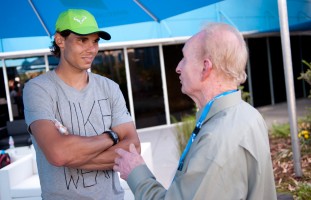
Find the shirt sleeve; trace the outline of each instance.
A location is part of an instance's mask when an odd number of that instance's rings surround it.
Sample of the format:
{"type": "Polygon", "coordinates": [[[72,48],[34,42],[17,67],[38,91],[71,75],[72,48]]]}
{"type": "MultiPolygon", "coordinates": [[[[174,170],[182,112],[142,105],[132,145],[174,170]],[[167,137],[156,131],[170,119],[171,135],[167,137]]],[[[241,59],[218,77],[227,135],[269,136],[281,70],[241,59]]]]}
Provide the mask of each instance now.
{"type": "Polygon", "coordinates": [[[165,198],[166,190],[156,179],[154,175],[151,172],[146,165],[141,165],[137,167],[129,174],[127,182],[129,186],[134,194],[136,200],[160,199],[164,199],[165,198]]]}
{"type": "Polygon", "coordinates": [[[28,126],[33,122],[40,119],[44,119],[53,120],[54,118],[52,110],[53,105],[52,103],[53,101],[48,91],[38,84],[31,81],[29,81],[25,86],[24,90],[23,91],[23,99],[24,105],[25,119],[26,123],[28,126]]]}
{"type": "Polygon", "coordinates": [[[113,82],[112,83],[114,84],[110,84],[110,91],[112,100],[111,104],[112,112],[112,127],[116,126],[120,124],[128,122],[133,121],[133,120],[126,106],[126,103],[123,95],[119,87],[119,85],[113,82]]]}
{"type": "MultiPolygon", "coordinates": [[[[132,171],[128,178],[128,183],[135,196],[135,199],[140,200],[156,199],[177,200],[175,199],[183,200],[194,199],[211,200],[220,199],[225,200],[242,199],[246,199],[247,183],[245,164],[240,162],[243,159],[233,160],[237,158],[229,158],[226,164],[229,166],[224,167],[213,160],[206,158],[203,154],[206,149],[203,149],[189,160],[186,171],[177,171],[174,180],[167,190],[159,183],[149,170],[146,165],[139,166],[132,171]]],[[[242,147],[240,150],[243,151],[242,147]]]]}

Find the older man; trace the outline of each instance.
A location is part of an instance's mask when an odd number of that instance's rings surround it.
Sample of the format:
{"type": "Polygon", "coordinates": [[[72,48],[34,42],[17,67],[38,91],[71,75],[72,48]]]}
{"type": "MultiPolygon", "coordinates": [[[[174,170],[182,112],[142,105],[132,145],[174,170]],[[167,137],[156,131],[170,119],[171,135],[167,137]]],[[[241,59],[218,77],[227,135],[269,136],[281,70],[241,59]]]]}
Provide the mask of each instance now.
{"type": "Polygon", "coordinates": [[[114,170],[119,171],[122,178],[126,180],[134,194],[136,199],[167,199],[178,200],[185,199],[190,200],[194,199],[227,200],[247,199],[254,200],[276,200],[276,194],[270,152],[267,128],[263,119],[257,110],[241,99],[241,93],[237,87],[246,80],[245,68],[248,56],[246,44],[241,34],[234,28],[226,24],[216,23],[207,25],[203,30],[195,35],[187,41],[183,49],[183,57],[176,69],[182,85],[181,91],[190,97],[196,104],[199,109],[196,126],[180,159],[179,166],[173,181],[169,188],[165,189],[155,178],[145,164],[143,159],[136,151],[134,145],[130,145],[130,152],[120,149],[115,150],[121,156],[115,159],[114,170]]]}

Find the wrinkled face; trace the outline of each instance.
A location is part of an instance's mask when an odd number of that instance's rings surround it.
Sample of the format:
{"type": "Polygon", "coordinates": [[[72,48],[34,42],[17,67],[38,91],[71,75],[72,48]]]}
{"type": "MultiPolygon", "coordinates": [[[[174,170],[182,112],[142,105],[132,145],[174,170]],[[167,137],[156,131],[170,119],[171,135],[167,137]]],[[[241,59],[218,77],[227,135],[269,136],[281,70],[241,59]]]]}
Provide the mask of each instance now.
{"type": "Polygon", "coordinates": [[[78,70],[86,70],[90,68],[93,61],[98,52],[99,46],[98,48],[99,37],[97,33],[84,36],[82,36],[71,33],[66,39],[62,37],[62,43],[57,45],[61,48],[61,62],[74,68],[78,70]]]}
{"type": "Polygon", "coordinates": [[[180,83],[182,84],[181,91],[185,94],[191,97],[195,95],[195,92],[199,90],[199,85],[201,78],[201,71],[203,66],[204,60],[200,58],[200,53],[202,49],[202,47],[200,44],[200,40],[202,37],[202,33],[198,33],[198,34],[189,39],[186,43],[182,51],[183,53],[183,57],[181,61],[179,63],[176,69],[177,74],[179,74],[180,83]]]}

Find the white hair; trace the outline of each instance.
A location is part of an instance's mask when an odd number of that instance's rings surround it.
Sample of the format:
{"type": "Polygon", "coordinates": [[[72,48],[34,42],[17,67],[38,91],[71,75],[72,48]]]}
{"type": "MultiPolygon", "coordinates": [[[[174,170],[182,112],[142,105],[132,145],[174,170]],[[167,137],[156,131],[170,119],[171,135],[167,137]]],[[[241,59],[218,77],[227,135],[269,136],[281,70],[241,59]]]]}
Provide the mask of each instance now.
{"type": "Polygon", "coordinates": [[[205,37],[204,50],[203,55],[208,56],[212,63],[214,68],[223,72],[227,76],[233,79],[237,86],[245,82],[247,76],[245,70],[248,57],[248,50],[246,44],[242,35],[237,29],[227,24],[221,23],[209,23],[202,28],[205,33],[205,37]]]}

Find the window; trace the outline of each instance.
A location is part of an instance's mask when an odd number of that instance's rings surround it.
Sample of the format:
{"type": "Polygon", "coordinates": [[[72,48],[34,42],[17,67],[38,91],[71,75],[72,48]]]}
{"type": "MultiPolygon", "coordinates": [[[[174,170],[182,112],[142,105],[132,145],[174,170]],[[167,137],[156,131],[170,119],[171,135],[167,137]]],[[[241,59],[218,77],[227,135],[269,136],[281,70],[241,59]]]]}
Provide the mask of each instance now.
{"type": "Polygon", "coordinates": [[[195,116],[196,109],[195,108],[195,103],[186,95],[181,92],[181,86],[179,76],[176,72],[176,68],[179,62],[183,58],[182,52],[183,44],[178,45],[174,45],[164,46],[163,49],[165,64],[166,77],[168,96],[169,101],[170,115],[174,124],[175,120],[181,121],[182,117],[187,115],[191,115],[195,116]]]}
{"type": "Polygon", "coordinates": [[[17,59],[9,59],[5,60],[5,65],[7,69],[8,81],[10,96],[12,107],[12,111],[14,119],[24,119],[24,109],[22,97],[23,88],[25,83],[29,80],[41,74],[46,72],[46,69],[43,56],[38,57],[29,57],[17,59]]]}
{"type": "MultiPolygon", "coordinates": [[[[53,55],[49,55],[48,58],[49,70],[54,70],[58,65],[60,59],[57,57],[53,55]]],[[[45,64],[44,62],[43,64],[45,64]]]]}
{"type": "Polygon", "coordinates": [[[160,63],[159,56],[159,51],[158,47],[146,47],[142,48],[128,49],[128,54],[130,70],[133,96],[135,114],[136,128],[142,128],[166,124],[164,102],[162,84],[160,63]]]}
{"type": "Polygon", "coordinates": [[[120,88],[127,103],[127,107],[129,110],[128,92],[127,87],[126,76],[124,56],[123,50],[108,50],[106,51],[100,51],[97,55],[92,64],[91,68],[92,72],[106,77],[114,81],[119,84],[120,88]]]}

